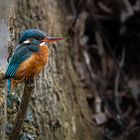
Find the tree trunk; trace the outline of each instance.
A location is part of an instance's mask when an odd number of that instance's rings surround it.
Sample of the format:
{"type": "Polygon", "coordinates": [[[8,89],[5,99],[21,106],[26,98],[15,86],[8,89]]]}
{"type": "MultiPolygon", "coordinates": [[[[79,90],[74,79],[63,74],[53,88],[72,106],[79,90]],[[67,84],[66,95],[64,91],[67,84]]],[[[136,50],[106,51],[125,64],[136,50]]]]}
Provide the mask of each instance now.
{"type": "Polygon", "coordinates": [[[7,66],[8,50],[8,46],[10,50],[12,44],[11,42],[13,37],[11,33],[13,32],[13,27],[14,9],[14,2],[13,2],[9,0],[0,0],[0,33],[0,138],[1,140],[5,140],[6,138],[5,131],[7,120],[7,107],[6,102],[7,98],[7,93],[5,89],[6,85],[5,81],[1,79],[7,66]]]}
{"type": "Polygon", "coordinates": [[[24,29],[29,28],[38,28],[48,33],[48,35],[55,36],[65,37],[65,40],[58,43],[49,44],[50,53],[49,54],[49,62],[42,73],[36,78],[35,83],[35,92],[32,97],[31,106],[35,120],[36,124],[35,124],[38,131],[38,139],[45,140],[98,140],[98,132],[92,123],[91,116],[88,105],[86,100],[85,91],[81,82],[80,81],[78,76],[74,69],[69,52],[68,43],[67,25],[66,18],[65,20],[66,14],[65,4],[63,0],[31,0],[33,1],[25,0],[16,0],[16,24],[16,32],[17,34],[24,29]]]}

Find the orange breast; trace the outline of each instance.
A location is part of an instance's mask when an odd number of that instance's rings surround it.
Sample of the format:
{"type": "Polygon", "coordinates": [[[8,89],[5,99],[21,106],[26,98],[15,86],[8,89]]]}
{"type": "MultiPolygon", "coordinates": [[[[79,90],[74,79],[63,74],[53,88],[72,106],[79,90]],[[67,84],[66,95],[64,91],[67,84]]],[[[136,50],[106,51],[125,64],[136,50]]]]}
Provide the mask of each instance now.
{"type": "Polygon", "coordinates": [[[19,80],[24,80],[29,78],[32,77],[36,76],[44,67],[48,61],[48,47],[46,46],[40,46],[40,51],[36,53],[35,53],[22,63],[19,68],[16,74],[14,79],[19,80]]]}

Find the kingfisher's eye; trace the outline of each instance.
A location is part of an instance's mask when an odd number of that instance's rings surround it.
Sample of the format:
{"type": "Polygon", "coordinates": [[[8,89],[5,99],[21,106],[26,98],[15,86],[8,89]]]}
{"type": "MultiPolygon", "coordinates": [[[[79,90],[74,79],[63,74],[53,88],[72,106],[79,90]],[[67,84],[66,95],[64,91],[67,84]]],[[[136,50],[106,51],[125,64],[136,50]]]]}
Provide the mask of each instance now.
{"type": "Polygon", "coordinates": [[[35,39],[40,40],[44,39],[41,37],[36,37],[35,39]]]}

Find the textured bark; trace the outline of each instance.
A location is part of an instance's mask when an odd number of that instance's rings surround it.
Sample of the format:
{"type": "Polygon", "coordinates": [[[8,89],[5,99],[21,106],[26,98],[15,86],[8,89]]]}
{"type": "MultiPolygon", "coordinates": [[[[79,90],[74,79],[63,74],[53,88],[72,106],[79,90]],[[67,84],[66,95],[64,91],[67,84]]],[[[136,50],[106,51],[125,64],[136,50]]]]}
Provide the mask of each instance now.
{"type": "Polygon", "coordinates": [[[6,99],[7,95],[6,88],[6,83],[3,79],[2,81],[2,77],[4,74],[4,72],[6,68],[7,64],[8,50],[8,46],[10,49],[12,39],[12,35],[11,34],[13,30],[13,25],[14,7],[14,1],[6,0],[0,0],[0,33],[0,138],[1,140],[5,140],[6,138],[5,131],[7,120],[7,110],[6,99]]]}
{"type": "Polygon", "coordinates": [[[50,51],[49,56],[49,63],[41,74],[36,78],[35,85],[35,92],[32,97],[31,107],[34,113],[34,117],[36,122],[36,125],[39,131],[38,139],[45,140],[91,140],[98,139],[98,134],[96,129],[93,125],[89,108],[86,101],[85,92],[83,86],[80,82],[78,76],[74,70],[71,60],[68,47],[68,40],[67,42],[68,34],[66,33],[67,29],[67,23],[65,17],[66,10],[63,0],[31,0],[33,1],[25,0],[18,0],[16,3],[16,32],[18,33],[27,28],[39,28],[45,31],[52,36],[56,36],[65,37],[66,39],[58,43],[49,44],[50,51]]]}

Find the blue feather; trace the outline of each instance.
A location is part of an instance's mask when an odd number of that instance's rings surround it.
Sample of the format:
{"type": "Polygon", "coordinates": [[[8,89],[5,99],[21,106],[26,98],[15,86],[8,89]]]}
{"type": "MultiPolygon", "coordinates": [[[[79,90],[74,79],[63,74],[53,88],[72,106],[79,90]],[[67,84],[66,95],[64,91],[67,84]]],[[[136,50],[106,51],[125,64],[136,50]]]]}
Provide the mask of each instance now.
{"type": "Polygon", "coordinates": [[[8,97],[10,95],[11,91],[11,79],[8,79],[7,82],[8,93],[8,97]]]}
{"type": "Polygon", "coordinates": [[[26,40],[32,38],[39,40],[41,40],[45,38],[46,38],[47,35],[45,35],[47,34],[42,31],[37,29],[29,29],[27,30],[26,30],[21,34],[19,42],[20,44],[24,42],[26,40]]]}
{"type": "Polygon", "coordinates": [[[39,47],[38,47],[40,43],[39,41],[33,41],[32,43],[26,44],[22,44],[17,46],[9,63],[8,68],[5,74],[5,78],[4,76],[5,79],[12,78],[15,76],[18,69],[21,63],[22,63],[29,58],[32,54],[37,52],[39,51],[39,47]]]}
{"type": "Polygon", "coordinates": [[[20,65],[21,64],[26,60],[34,53],[38,52],[39,51],[39,47],[38,47],[41,42],[39,41],[47,37],[47,35],[43,32],[37,29],[27,29],[29,30],[25,30],[22,34],[20,38],[19,43],[19,44],[21,44],[16,47],[12,57],[9,59],[8,60],[9,64],[6,72],[4,78],[9,80],[7,80],[8,91],[8,95],[10,95],[11,89],[11,78],[15,78],[13,77],[15,76],[18,69],[20,65]],[[28,39],[35,39],[30,43],[26,44],[22,43],[28,39]]]}

